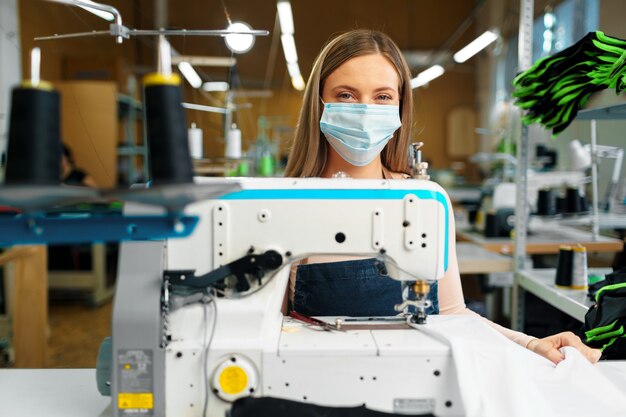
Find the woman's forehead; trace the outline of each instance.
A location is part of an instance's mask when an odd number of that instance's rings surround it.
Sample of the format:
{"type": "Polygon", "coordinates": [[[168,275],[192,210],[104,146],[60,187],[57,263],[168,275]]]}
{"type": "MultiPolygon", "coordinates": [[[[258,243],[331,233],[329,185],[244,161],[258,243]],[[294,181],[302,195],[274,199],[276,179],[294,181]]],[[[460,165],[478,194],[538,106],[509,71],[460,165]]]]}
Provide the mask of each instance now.
{"type": "Polygon", "coordinates": [[[371,54],[356,57],[349,59],[332,72],[327,78],[325,82],[325,87],[330,88],[341,85],[348,85],[358,89],[362,88],[367,89],[390,88],[397,90],[400,83],[400,78],[394,65],[384,56],[380,54],[371,54]]]}

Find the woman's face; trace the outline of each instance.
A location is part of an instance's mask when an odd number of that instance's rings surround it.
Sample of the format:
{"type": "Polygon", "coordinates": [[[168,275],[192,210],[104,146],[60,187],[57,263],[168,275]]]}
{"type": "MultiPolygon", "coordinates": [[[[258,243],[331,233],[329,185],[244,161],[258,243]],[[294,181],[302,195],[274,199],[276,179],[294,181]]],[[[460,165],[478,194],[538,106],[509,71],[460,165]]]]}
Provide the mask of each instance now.
{"type": "Polygon", "coordinates": [[[394,66],[382,54],[371,54],[352,58],[341,65],[326,78],[322,93],[322,99],[326,104],[335,102],[348,103],[399,105],[400,101],[399,85],[400,81],[399,76],[394,66]]]}

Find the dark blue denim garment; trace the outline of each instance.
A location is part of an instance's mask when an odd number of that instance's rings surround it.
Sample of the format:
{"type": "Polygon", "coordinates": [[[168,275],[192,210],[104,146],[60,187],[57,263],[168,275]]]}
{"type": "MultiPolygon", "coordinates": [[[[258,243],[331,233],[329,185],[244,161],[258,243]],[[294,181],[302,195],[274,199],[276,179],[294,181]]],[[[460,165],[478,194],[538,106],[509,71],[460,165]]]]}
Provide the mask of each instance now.
{"type": "MultiPolygon", "coordinates": [[[[350,316],[354,317],[373,316],[394,316],[398,314],[393,306],[402,302],[402,291],[400,282],[381,274],[379,263],[375,258],[367,259],[325,263],[306,264],[298,266],[297,270],[293,306],[294,310],[302,314],[313,316],[350,316]]],[[[427,314],[439,314],[437,282],[433,282],[427,298],[433,303],[427,310],[427,314]]]]}

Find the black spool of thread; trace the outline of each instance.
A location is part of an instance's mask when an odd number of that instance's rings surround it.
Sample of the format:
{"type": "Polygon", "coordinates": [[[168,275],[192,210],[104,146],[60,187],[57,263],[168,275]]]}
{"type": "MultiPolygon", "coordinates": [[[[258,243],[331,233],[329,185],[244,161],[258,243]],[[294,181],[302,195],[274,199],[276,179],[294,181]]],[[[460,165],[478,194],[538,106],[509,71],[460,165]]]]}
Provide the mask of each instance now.
{"type": "Polygon", "coordinates": [[[552,215],[556,214],[557,210],[557,202],[555,192],[551,189],[543,189],[538,191],[537,206],[537,214],[542,215],[552,215]]]}
{"type": "Polygon", "coordinates": [[[589,201],[586,195],[587,194],[584,194],[580,195],[580,211],[584,213],[589,212],[589,201]]]}
{"type": "Polygon", "coordinates": [[[581,211],[581,199],[580,194],[578,188],[567,188],[566,192],[565,201],[565,213],[577,213],[581,211]]]}
{"type": "Polygon", "coordinates": [[[498,237],[499,235],[497,216],[496,216],[495,212],[487,212],[485,220],[485,229],[484,231],[485,237],[498,237]]]}
{"type": "Polygon", "coordinates": [[[153,74],[145,78],[145,97],[147,136],[150,156],[151,179],[154,185],[159,185],[192,183],[193,171],[188,145],[187,126],[182,101],[179,77],[174,75],[168,78],[157,74],[153,74]]]}
{"type": "Polygon", "coordinates": [[[541,144],[537,144],[535,149],[536,151],[536,157],[539,158],[540,158],[546,155],[547,149],[547,147],[546,146],[541,144]]]}
{"type": "Polygon", "coordinates": [[[60,163],[61,151],[60,128],[60,104],[59,93],[51,89],[28,87],[18,87],[13,89],[10,113],[7,158],[5,181],[6,185],[58,185],[60,181],[60,163]]]}
{"type": "Polygon", "coordinates": [[[557,196],[556,201],[557,213],[565,213],[566,211],[566,200],[564,196],[557,196]]]}
{"type": "Polygon", "coordinates": [[[559,250],[556,273],[555,285],[569,288],[572,284],[572,280],[573,268],[574,256],[573,251],[571,246],[561,246],[559,250]]]}
{"type": "Polygon", "coordinates": [[[544,168],[550,169],[555,168],[558,162],[558,155],[556,150],[555,150],[550,149],[545,152],[544,156],[547,160],[544,164],[544,168]]]}

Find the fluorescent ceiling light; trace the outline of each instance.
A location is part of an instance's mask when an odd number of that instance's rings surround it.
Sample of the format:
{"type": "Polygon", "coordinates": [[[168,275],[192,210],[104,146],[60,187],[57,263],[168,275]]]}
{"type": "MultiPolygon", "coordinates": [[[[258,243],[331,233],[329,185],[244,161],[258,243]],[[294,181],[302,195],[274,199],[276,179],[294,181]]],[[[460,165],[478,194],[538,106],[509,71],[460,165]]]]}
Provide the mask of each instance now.
{"type": "Polygon", "coordinates": [[[423,85],[427,84],[431,81],[442,75],[445,71],[443,67],[439,65],[434,65],[429,68],[419,73],[416,77],[411,80],[411,87],[412,89],[423,86],[423,85]]]}
{"type": "Polygon", "coordinates": [[[185,61],[178,64],[178,68],[181,72],[190,85],[194,88],[200,88],[202,85],[202,80],[198,74],[192,66],[187,62],[185,61]]]}
{"type": "Polygon", "coordinates": [[[205,82],[202,86],[203,90],[206,91],[228,91],[229,89],[229,84],[226,82],[205,82]]]}
{"type": "Polygon", "coordinates": [[[231,67],[236,65],[236,58],[232,57],[204,56],[177,55],[172,57],[172,63],[177,64],[183,61],[187,61],[194,66],[221,67],[231,67]]]}
{"type": "Polygon", "coordinates": [[[112,13],[111,13],[94,8],[90,7],[86,5],[82,5],[85,3],[89,4],[89,3],[93,4],[94,2],[90,0],[81,0],[81,2],[76,4],[81,8],[105,20],[110,21],[114,21],[115,17],[112,13]]]}
{"type": "Polygon", "coordinates": [[[295,42],[293,35],[281,35],[281,41],[285,57],[287,63],[297,62],[298,60],[295,42]]]}
{"type": "Polygon", "coordinates": [[[209,106],[183,102],[182,107],[187,109],[207,112],[218,113],[224,114],[231,113],[232,110],[228,108],[209,106]]]}
{"type": "Polygon", "coordinates": [[[552,28],[556,22],[556,16],[551,12],[546,12],[543,19],[544,23],[544,26],[547,28],[552,28]]]}
{"type": "Polygon", "coordinates": [[[288,34],[293,35],[294,31],[294,26],[291,5],[289,1],[278,1],[277,6],[277,10],[282,34],[288,34]]]}
{"type": "Polygon", "coordinates": [[[457,52],[453,56],[454,61],[458,63],[463,63],[495,41],[498,37],[498,34],[493,31],[488,30],[481,35],[473,41],[457,52]]]}
{"type": "Polygon", "coordinates": [[[171,46],[163,34],[158,37],[158,72],[162,74],[165,78],[170,77],[171,73],[172,59],[172,51],[171,46]]]}
{"type": "Polygon", "coordinates": [[[292,85],[296,90],[300,91],[304,90],[305,86],[305,83],[303,79],[302,75],[299,75],[295,77],[291,77],[292,85]]]}
{"type": "MultiPolygon", "coordinates": [[[[254,36],[250,34],[239,34],[233,33],[225,36],[225,41],[228,48],[235,53],[243,53],[247,52],[251,49],[254,44],[255,40],[254,36]]],[[[245,23],[241,22],[235,22],[228,26],[227,30],[234,32],[249,32],[251,29],[251,27],[245,23]]]]}
{"type": "Polygon", "coordinates": [[[277,3],[277,9],[278,17],[282,34],[281,37],[281,42],[288,70],[293,86],[296,90],[301,91],[305,89],[305,83],[300,71],[294,36],[294,28],[293,15],[290,2],[287,0],[279,0],[277,3]]]}
{"type": "Polygon", "coordinates": [[[301,73],[299,67],[298,62],[294,62],[292,63],[288,63],[287,66],[290,77],[296,77],[300,75],[301,75],[301,73]]]}
{"type": "Polygon", "coordinates": [[[231,90],[229,93],[232,98],[269,98],[273,96],[273,90],[231,90]]]}

